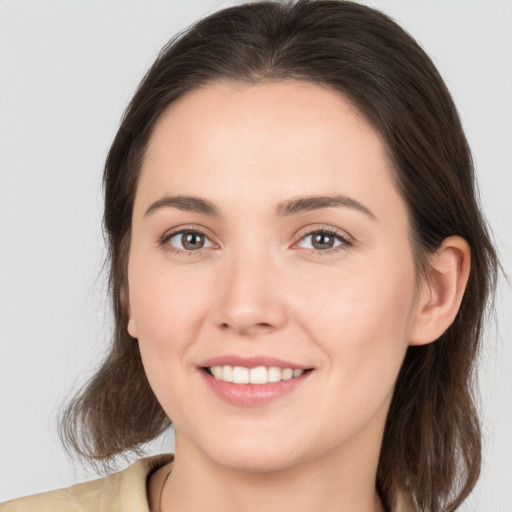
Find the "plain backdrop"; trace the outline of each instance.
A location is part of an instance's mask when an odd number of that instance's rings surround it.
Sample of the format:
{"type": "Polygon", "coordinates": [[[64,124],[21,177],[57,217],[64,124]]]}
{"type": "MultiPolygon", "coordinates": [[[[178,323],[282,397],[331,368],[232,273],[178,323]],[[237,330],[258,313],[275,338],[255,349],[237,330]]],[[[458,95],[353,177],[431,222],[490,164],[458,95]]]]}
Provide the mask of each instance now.
{"type": "MultiPolygon", "coordinates": [[[[100,272],[105,251],[100,227],[102,212],[101,174],[104,159],[128,99],[160,48],[171,36],[205,14],[233,3],[214,0],[31,0],[0,0],[0,502],[14,497],[65,486],[95,475],[66,458],[56,433],[56,417],[62,402],[90,376],[103,355],[110,338],[110,318],[105,297],[105,276],[100,272]]],[[[512,276],[512,0],[378,0],[368,3],[391,15],[418,40],[435,62],[453,94],[473,151],[480,181],[482,201],[494,233],[505,270],[512,276]]],[[[510,286],[502,279],[497,305],[497,328],[492,322],[487,332],[481,366],[481,410],[484,424],[485,446],[482,478],[465,510],[484,512],[512,512],[512,295],[510,286]]],[[[151,445],[149,453],[172,449],[170,436],[151,445]]]]}

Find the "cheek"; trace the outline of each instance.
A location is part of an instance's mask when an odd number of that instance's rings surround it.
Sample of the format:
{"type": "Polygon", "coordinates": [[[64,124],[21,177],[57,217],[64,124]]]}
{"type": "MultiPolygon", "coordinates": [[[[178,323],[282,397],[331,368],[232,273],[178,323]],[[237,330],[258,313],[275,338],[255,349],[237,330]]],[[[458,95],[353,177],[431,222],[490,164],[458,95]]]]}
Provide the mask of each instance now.
{"type": "Polygon", "coordinates": [[[185,380],[191,371],[192,366],[182,364],[189,359],[190,349],[198,338],[206,309],[204,301],[212,293],[207,293],[208,283],[207,279],[190,278],[186,270],[172,272],[160,264],[153,269],[148,258],[143,266],[135,257],[129,270],[130,305],[132,321],[136,328],[143,365],[150,384],[167,413],[171,416],[180,397],[176,397],[174,391],[178,389],[186,389],[185,380]]]}
{"type": "Polygon", "coordinates": [[[138,269],[129,273],[130,297],[130,304],[131,314],[137,327],[138,337],[143,343],[147,342],[162,348],[179,344],[181,339],[186,339],[192,335],[200,320],[201,313],[204,309],[202,304],[207,296],[208,281],[197,275],[189,276],[186,271],[171,272],[161,267],[153,270],[148,265],[144,266],[138,265],[134,260],[133,269],[138,269]]]}
{"type": "Polygon", "coordinates": [[[129,276],[131,313],[137,328],[138,342],[142,361],[148,381],[163,409],[176,425],[182,425],[184,414],[188,409],[190,387],[189,382],[192,366],[183,364],[189,357],[190,351],[198,337],[201,323],[200,312],[204,310],[203,300],[205,283],[203,280],[201,290],[183,271],[179,276],[167,274],[161,267],[156,273],[147,267],[141,271],[139,266],[133,265],[138,270],[129,276]]]}
{"type": "Polygon", "coordinates": [[[332,274],[330,281],[324,281],[324,286],[309,286],[308,302],[301,307],[308,314],[303,324],[308,330],[311,338],[315,339],[329,357],[334,371],[344,372],[353,375],[360,374],[367,369],[377,375],[390,379],[395,377],[408,344],[408,334],[412,313],[412,305],[415,294],[415,278],[413,265],[399,266],[383,266],[380,272],[375,268],[354,269],[349,273],[332,274]]]}
{"type": "Polygon", "coordinates": [[[309,302],[303,304],[303,329],[308,329],[308,337],[314,341],[324,355],[324,369],[322,385],[323,393],[315,399],[319,418],[330,418],[328,431],[321,425],[326,441],[339,439],[340,425],[344,425],[344,435],[350,435],[367,424],[374,415],[386,415],[396,380],[408,346],[408,328],[411,317],[411,302],[414,298],[415,282],[413,270],[402,272],[398,270],[393,273],[365,272],[366,277],[357,274],[333,276],[327,287],[310,287],[309,302]]]}

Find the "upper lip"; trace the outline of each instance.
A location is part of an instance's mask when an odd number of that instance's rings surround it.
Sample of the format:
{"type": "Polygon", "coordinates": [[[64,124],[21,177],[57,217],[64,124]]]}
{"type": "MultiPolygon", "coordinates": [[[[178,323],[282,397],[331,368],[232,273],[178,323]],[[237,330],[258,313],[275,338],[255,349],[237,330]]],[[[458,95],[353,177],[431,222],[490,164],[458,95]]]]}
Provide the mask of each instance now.
{"type": "Polygon", "coordinates": [[[288,368],[302,370],[310,368],[306,366],[282,359],[269,356],[254,356],[246,357],[235,355],[223,355],[208,359],[200,363],[198,366],[203,368],[215,366],[236,366],[249,368],[253,368],[261,366],[270,367],[288,368]]]}

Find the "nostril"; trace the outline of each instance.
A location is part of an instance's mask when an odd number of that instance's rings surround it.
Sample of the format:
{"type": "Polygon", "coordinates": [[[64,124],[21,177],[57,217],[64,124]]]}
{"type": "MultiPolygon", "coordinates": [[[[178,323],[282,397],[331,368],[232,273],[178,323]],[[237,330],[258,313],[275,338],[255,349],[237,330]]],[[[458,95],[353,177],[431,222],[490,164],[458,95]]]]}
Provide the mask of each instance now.
{"type": "Polygon", "coordinates": [[[231,324],[227,322],[223,322],[219,324],[219,328],[224,331],[229,329],[233,329],[237,331],[241,334],[245,334],[256,333],[263,331],[268,331],[276,329],[271,323],[265,322],[254,323],[246,322],[235,321],[231,324]]]}

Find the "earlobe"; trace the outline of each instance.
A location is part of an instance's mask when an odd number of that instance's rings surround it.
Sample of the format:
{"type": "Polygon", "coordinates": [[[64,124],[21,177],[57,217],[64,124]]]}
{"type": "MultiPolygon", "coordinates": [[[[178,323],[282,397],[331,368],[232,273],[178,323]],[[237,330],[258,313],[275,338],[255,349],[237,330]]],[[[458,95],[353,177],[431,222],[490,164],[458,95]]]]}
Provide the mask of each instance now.
{"type": "Polygon", "coordinates": [[[138,338],[136,323],[132,315],[130,306],[129,297],[125,287],[123,287],[120,294],[121,302],[123,310],[125,311],[129,319],[127,326],[127,330],[130,336],[134,338],[138,338]]]}
{"type": "Polygon", "coordinates": [[[134,338],[138,338],[136,323],[133,317],[131,316],[130,315],[128,322],[127,329],[130,336],[134,338]]]}
{"type": "Polygon", "coordinates": [[[421,288],[415,310],[410,332],[410,345],[421,345],[431,343],[440,337],[453,322],[459,310],[469,276],[470,269],[471,253],[469,245],[464,238],[457,236],[451,236],[444,240],[438,250],[429,257],[429,266],[426,272],[427,276],[422,282],[421,288]]]}

